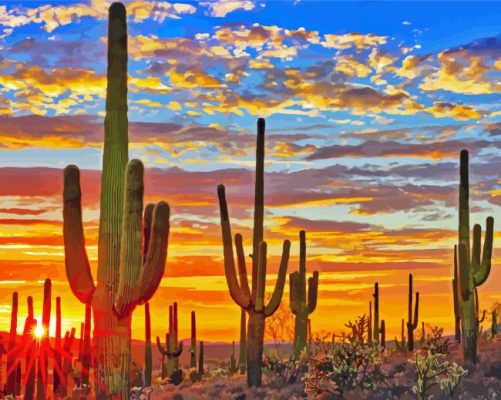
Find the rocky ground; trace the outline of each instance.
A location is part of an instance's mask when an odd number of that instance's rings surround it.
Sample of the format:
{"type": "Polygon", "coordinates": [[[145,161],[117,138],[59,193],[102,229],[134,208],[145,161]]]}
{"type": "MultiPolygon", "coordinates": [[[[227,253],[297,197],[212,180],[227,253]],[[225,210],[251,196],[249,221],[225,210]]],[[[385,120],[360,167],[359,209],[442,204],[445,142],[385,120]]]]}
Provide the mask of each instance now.
{"type": "MultiPolygon", "coordinates": [[[[159,386],[145,391],[141,397],[145,399],[158,400],[207,400],[211,399],[226,400],[262,400],[266,399],[289,400],[305,398],[304,385],[300,382],[292,384],[282,384],[272,377],[264,375],[264,385],[260,388],[247,388],[245,376],[237,376],[227,377],[223,376],[210,378],[202,382],[195,383],[183,382],[180,386],[169,385],[159,386]]],[[[486,399],[493,400],[501,398],[501,343],[489,343],[480,346],[479,353],[479,362],[475,370],[470,371],[454,394],[453,399],[464,400],[481,400],[486,399]]],[[[393,353],[383,359],[382,367],[386,377],[384,384],[375,391],[369,392],[358,389],[345,394],[343,398],[352,400],[361,399],[388,400],[393,399],[416,399],[416,395],[411,390],[415,382],[414,367],[407,361],[412,355],[393,353]]],[[[449,361],[461,363],[461,349],[454,343],[450,348],[449,361]]],[[[430,393],[433,399],[449,399],[435,387],[430,393]]],[[[325,393],[308,397],[323,400],[341,398],[325,393]]]]}

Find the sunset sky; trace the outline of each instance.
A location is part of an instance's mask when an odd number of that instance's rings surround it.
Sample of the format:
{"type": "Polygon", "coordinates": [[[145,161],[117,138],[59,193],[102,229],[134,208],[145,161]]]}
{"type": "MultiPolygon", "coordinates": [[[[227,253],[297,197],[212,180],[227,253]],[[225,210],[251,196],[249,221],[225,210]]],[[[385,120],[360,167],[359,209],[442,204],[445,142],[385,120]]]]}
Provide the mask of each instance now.
{"type": "MultiPolygon", "coordinates": [[[[234,232],[242,232],[247,253],[251,243],[256,118],[265,116],[267,128],[265,237],[270,247],[268,292],[272,291],[283,239],[292,240],[290,272],[297,269],[299,229],[307,232],[308,271],[320,270],[318,310],[312,315],[312,330],[340,331],[348,320],[367,312],[375,280],[380,283],[380,308],[391,340],[400,330],[400,321],[407,313],[407,275],[413,272],[415,289],[421,293],[420,320],[453,330],[451,281],[453,248],[457,235],[458,155],[463,147],[470,151],[471,221],[484,223],[487,215],[495,216],[495,247],[491,277],[479,290],[481,307],[489,310],[494,302],[500,302],[501,150],[501,8],[498,3],[403,3],[221,0],[193,2],[127,1],[129,40],[129,124],[130,156],[141,159],[146,167],[146,200],[167,200],[171,207],[171,232],[165,277],[151,302],[153,335],[163,335],[167,329],[167,308],[172,301],[179,301],[181,339],[189,336],[189,311],[197,311],[199,339],[209,341],[238,341],[239,310],[229,296],[224,276],[216,185],[225,183],[234,232]]],[[[62,232],[62,169],[70,163],[80,166],[88,252],[95,272],[99,210],[99,191],[106,78],[107,1],[97,0],[89,2],[8,2],[0,8],[0,330],[9,330],[11,291],[20,291],[20,316],[24,322],[27,295],[34,294],[36,313],[40,315],[44,278],[52,277],[54,295],[62,295],[64,328],[79,327],[85,309],[71,293],[65,277],[62,232]]],[[[143,339],[143,308],[135,309],[133,337],[143,339]]],[[[288,304],[288,283],[284,299],[288,304]]]]}

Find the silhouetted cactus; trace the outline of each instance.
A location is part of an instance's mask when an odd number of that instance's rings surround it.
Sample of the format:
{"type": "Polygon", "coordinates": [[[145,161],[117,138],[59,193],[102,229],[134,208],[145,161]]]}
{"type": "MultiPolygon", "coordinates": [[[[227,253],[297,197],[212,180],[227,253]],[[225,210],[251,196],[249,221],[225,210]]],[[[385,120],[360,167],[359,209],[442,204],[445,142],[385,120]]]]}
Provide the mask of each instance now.
{"type": "Polygon", "coordinates": [[[372,303],[373,302],[369,301],[369,308],[368,327],[368,344],[371,345],[373,341],[372,332],[372,303]]]}
{"type": "Polygon", "coordinates": [[[113,3],[109,8],[106,114],[104,124],[104,141],[99,230],[97,287],[94,283],[84,243],[79,176],[78,167],[71,165],[66,168],[64,174],[64,237],[66,270],[70,286],[77,299],[92,306],[94,317],[94,330],[100,334],[94,335],[95,373],[97,398],[129,399],[130,346],[131,316],[133,309],[149,300],[160,283],[165,267],[169,226],[169,206],[164,202],[147,206],[144,211],[144,225],[143,220],[143,164],[137,160],[128,161],[127,80],[127,32],[125,7],[119,3],[113,3]],[[143,225],[144,235],[140,234],[143,225]]]}
{"type": "Polygon", "coordinates": [[[205,342],[201,341],[199,343],[200,348],[199,353],[199,358],[198,371],[200,376],[203,376],[204,374],[204,343],[205,342]]]}
{"type": "Polygon", "coordinates": [[[195,311],[191,311],[191,333],[190,354],[190,368],[196,368],[196,318],[195,311]]]}
{"type": "Polygon", "coordinates": [[[12,296],[11,317],[9,338],[8,345],[7,365],[6,372],[6,395],[16,395],[16,367],[17,369],[16,359],[17,353],[15,349],[16,348],[17,330],[18,306],[18,293],[14,292],[12,296]]]}
{"type": "Polygon", "coordinates": [[[421,330],[420,345],[422,348],[425,344],[426,339],[425,328],[425,324],[423,321],[421,325],[422,329],[421,330]]]}
{"type": "Polygon", "coordinates": [[[42,322],[43,334],[40,340],[40,347],[38,360],[37,377],[37,389],[36,396],[37,400],[45,400],[47,396],[48,370],[48,356],[51,352],[51,347],[49,335],[51,312],[51,304],[52,284],[50,279],[46,279],[44,283],[43,308],[42,313],[42,322]]]}
{"type": "Polygon", "coordinates": [[[62,350],[61,345],[61,300],[59,296],[56,299],[56,330],[55,334],[54,355],[54,360],[53,383],[53,392],[55,398],[58,393],[61,377],[62,356],[61,351],[62,350]]]}
{"type": "MultiPolygon", "coordinates": [[[[23,333],[23,346],[26,357],[25,359],[26,371],[24,381],[24,400],[33,400],[35,394],[36,362],[36,342],[33,331],[37,325],[37,321],[34,317],[33,306],[33,299],[30,295],[27,299],[27,306],[28,314],[25,323],[23,333]]],[[[58,385],[61,386],[61,380],[58,385]]]]}
{"type": "Polygon", "coordinates": [[[460,344],[461,340],[461,314],[459,301],[458,286],[458,270],[457,249],[455,245],[454,252],[454,276],[452,282],[453,297],[454,313],[455,337],[455,341],[460,344]]]}
{"type": "Polygon", "coordinates": [[[145,386],[147,387],[151,386],[152,378],[152,355],[151,332],[151,323],[150,310],[150,306],[148,302],[146,302],[144,307],[145,315],[145,366],[144,370],[145,382],[145,386]]]}
{"type": "Polygon", "coordinates": [[[173,305],[169,306],[169,330],[166,336],[166,343],[164,348],[160,343],[160,339],[157,335],[157,346],[162,356],[163,361],[166,357],[166,367],[163,378],[167,377],[170,378],[173,372],[179,369],[179,357],[183,350],[183,343],[178,343],[178,325],[177,302],[174,302],[173,305]]]}
{"type": "Polygon", "coordinates": [[[497,310],[493,310],[491,316],[491,333],[492,337],[495,337],[498,333],[497,310]]]}
{"type": "Polygon", "coordinates": [[[318,279],[319,275],[317,271],[313,271],[313,276],[308,279],[308,294],[306,287],[306,235],[303,229],[300,233],[300,247],[299,270],[290,274],[290,307],[292,312],[295,316],[294,345],[294,358],[298,360],[302,351],[305,349],[307,341],[307,323],[309,315],[315,310],[317,302],[318,288],[318,279]]]}
{"type": "Polygon", "coordinates": [[[405,328],[405,322],[403,318],[402,317],[401,324],[401,338],[400,343],[395,335],[395,343],[397,351],[401,352],[405,352],[407,349],[407,345],[405,337],[405,331],[404,326],[405,328]]]}
{"type": "Polygon", "coordinates": [[[379,285],[377,281],[374,285],[374,291],[373,295],[374,299],[374,310],[373,331],[373,338],[375,343],[378,344],[379,342],[379,289],[379,285]]]}
{"type": "Polygon", "coordinates": [[[230,355],[230,359],[229,372],[232,374],[236,374],[234,373],[238,372],[238,366],[236,361],[235,352],[235,341],[233,341],[232,344],[232,354],[230,355]]]}
{"type": "Polygon", "coordinates": [[[385,324],[385,320],[381,320],[381,324],[379,333],[380,335],[380,344],[381,348],[385,349],[386,345],[386,341],[385,324]]]}
{"type": "Polygon", "coordinates": [[[247,317],[246,312],[242,307],[241,309],[240,334],[239,353],[239,369],[241,374],[245,374],[246,370],[246,341],[247,343],[246,337],[247,333],[246,328],[246,321],[247,317]]]}
{"type": "Polygon", "coordinates": [[[60,394],[64,396],[68,393],[68,376],[72,370],[73,362],[72,347],[75,336],[75,328],[72,328],[71,331],[66,331],[63,341],[62,347],[63,351],[63,361],[62,374],[64,378],[60,385],[60,394]]]}
{"type": "Polygon", "coordinates": [[[416,292],[415,296],[415,300],[414,317],[413,316],[412,310],[413,282],[413,278],[412,274],[409,274],[408,300],[408,310],[407,333],[407,344],[409,352],[414,350],[414,331],[418,326],[419,299],[419,292],[416,292]]]}
{"type": "Polygon", "coordinates": [[[480,328],[481,323],[484,322],[486,315],[486,311],[484,308],[482,315],[482,317],[480,317],[479,308],[478,291],[476,287],[475,290],[475,301],[476,311],[477,331],[477,337],[481,329],[480,328]]]}
{"type": "Polygon", "coordinates": [[[235,267],[231,229],[224,185],[218,185],[218,194],[220,209],[225,270],[225,274],[231,297],[238,305],[246,310],[249,315],[247,335],[247,381],[249,386],[260,386],[262,373],[261,367],[262,361],[265,318],[271,316],[278,309],[283,294],[290,248],[290,243],[287,239],[283,245],[282,258],[274,291],[269,303],[265,305],[265,291],[267,252],[267,244],[263,241],[264,219],[264,155],[265,121],[260,118],[257,124],[256,173],[254,208],[253,248],[252,259],[252,291],[247,280],[247,271],[241,234],[235,235],[235,244],[236,248],[240,282],[237,278],[237,273],[235,267]]]}
{"type": "Polygon", "coordinates": [[[490,273],[493,242],[494,219],[490,216],[486,220],[486,229],[483,252],[481,248],[481,226],[476,223],[473,229],[472,245],[470,250],[469,196],[468,151],[462,150],[460,154],[460,175],[459,198],[459,230],[457,251],[458,255],[458,270],[459,280],[458,285],[461,313],[463,356],[466,362],[474,364],[477,362],[478,308],[478,303],[475,298],[475,288],[483,284],[487,279],[490,273]]]}

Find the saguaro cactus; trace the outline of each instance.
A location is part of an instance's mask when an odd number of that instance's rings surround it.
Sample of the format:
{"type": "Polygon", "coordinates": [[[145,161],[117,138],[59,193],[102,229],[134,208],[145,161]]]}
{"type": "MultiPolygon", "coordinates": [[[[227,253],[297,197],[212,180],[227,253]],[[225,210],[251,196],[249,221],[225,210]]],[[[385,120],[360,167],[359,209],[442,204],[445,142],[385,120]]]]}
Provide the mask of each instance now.
{"type": "Polygon", "coordinates": [[[461,319],[460,304],[458,290],[458,270],[457,251],[457,247],[455,244],[454,249],[454,276],[452,282],[453,299],[454,309],[454,314],[455,336],[455,341],[460,344],[461,340],[461,319]]]}
{"type": "Polygon", "coordinates": [[[384,349],[386,346],[386,342],[385,325],[385,320],[381,320],[380,333],[379,331],[381,339],[380,340],[380,346],[384,349]]]}
{"type": "Polygon", "coordinates": [[[368,344],[371,345],[373,340],[372,335],[372,303],[373,302],[369,301],[369,314],[367,327],[368,335],[368,344]]]}
{"type": "Polygon", "coordinates": [[[498,325],[497,318],[498,314],[497,310],[493,310],[491,316],[491,335],[494,339],[498,333],[498,325]]]}
{"type": "Polygon", "coordinates": [[[195,311],[191,311],[191,333],[190,354],[190,368],[196,368],[196,318],[195,311]]]}
{"type": "Polygon", "coordinates": [[[306,346],[307,340],[307,323],[309,315],[315,310],[317,302],[318,286],[318,279],[319,275],[317,271],[313,271],[313,276],[308,279],[308,294],[306,291],[306,235],[303,229],[300,233],[300,247],[299,270],[290,274],[290,308],[295,317],[294,346],[294,359],[299,359],[301,353],[306,346]]]}
{"type": "Polygon", "coordinates": [[[50,346],[51,346],[50,342],[49,333],[51,313],[51,304],[52,284],[50,279],[46,279],[44,283],[43,308],[42,313],[42,319],[43,335],[40,339],[40,348],[38,360],[37,383],[37,391],[36,395],[38,400],[46,400],[46,395],[48,379],[48,360],[47,355],[51,353],[50,346]]]}
{"type": "Polygon", "coordinates": [[[144,307],[145,315],[145,365],[144,369],[145,381],[145,386],[151,386],[152,378],[152,355],[151,332],[151,325],[150,310],[150,306],[148,302],[146,302],[144,307]]]}
{"type": "Polygon", "coordinates": [[[484,241],[483,252],[481,248],[481,226],[476,223],[473,229],[473,242],[470,250],[469,198],[468,153],[465,149],[460,154],[459,212],[458,259],[459,282],[457,290],[459,291],[461,313],[463,358],[468,363],[475,364],[477,360],[477,335],[478,327],[477,302],[475,298],[475,288],[483,284],[487,279],[490,273],[493,242],[494,218],[489,216],[486,220],[486,230],[484,241]]]}
{"type": "Polygon", "coordinates": [[[127,83],[127,35],[125,6],[114,2],[109,9],[107,91],[100,212],[98,254],[97,286],[95,286],[84,244],[79,176],[78,167],[71,165],[66,168],[64,174],[64,238],[66,271],[71,289],[79,301],[92,306],[94,318],[94,351],[97,400],[106,399],[129,399],[129,383],[131,327],[131,316],[133,309],[149,300],[158,287],[163,274],[166,260],[169,225],[169,207],[165,202],[146,206],[143,224],[143,164],[137,160],[128,161],[127,83]],[[141,236],[141,225],[144,231],[141,236]],[[141,250],[142,243],[144,255],[141,250]]]}
{"type": "Polygon", "coordinates": [[[235,341],[233,341],[232,344],[232,352],[230,356],[230,360],[229,371],[231,374],[234,374],[238,372],[238,366],[236,361],[235,352],[235,341]]]}
{"type": "Polygon", "coordinates": [[[61,347],[61,300],[59,296],[56,299],[56,330],[55,334],[54,357],[54,361],[55,367],[53,373],[53,390],[54,396],[55,398],[59,390],[59,386],[61,381],[61,364],[62,360],[61,347]]]}
{"type": "Polygon", "coordinates": [[[231,229],[224,185],[218,185],[218,191],[224,252],[225,274],[231,297],[238,305],[246,310],[249,315],[247,337],[247,380],[249,386],[261,386],[261,369],[263,349],[264,331],[265,318],[271,316],[278,309],[283,293],[285,283],[290,247],[289,240],[284,241],[281,262],[274,291],[268,304],[264,305],[267,253],[267,244],[263,241],[264,219],[264,148],[265,120],[260,118],[257,124],[256,173],[254,208],[253,250],[252,257],[252,289],[248,283],[244,252],[241,235],[237,234],[235,240],[239,273],[239,281],[235,267],[231,229]]]}
{"type": "Polygon", "coordinates": [[[63,348],[63,361],[62,374],[64,378],[61,382],[60,387],[61,388],[60,392],[62,395],[66,395],[68,390],[67,389],[68,376],[71,371],[73,364],[73,356],[71,351],[73,343],[75,336],[75,328],[72,328],[71,331],[66,331],[63,341],[62,350],[63,348]]]}
{"type": "Polygon", "coordinates": [[[405,322],[403,318],[402,317],[401,324],[401,340],[400,342],[398,341],[396,335],[395,337],[395,341],[396,349],[399,351],[404,352],[407,350],[407,346],[405,336],[405,328],[404,330],[405,322]]]}
{"type": "Polygon", "coordinates": [[[242,307],[241,312],[240,333],[239,356],[239,368],[241,374],[245,374],[246,370],[246,337],[247,333],[246,328],[246,312],[242,307]]]}
{"type": "Polygon", "coordinates": [[[204,375],[204,343],[205,342],[201,341],[199,343],[200,348],[199,353],[199,360],[198,371],[200,376],[204,375]]]}
{"type": "Polygon", "coordinates": [[[8,344],[7,365],[7,369],[6,376],[7,374],[6,385],[6,395],[16,395],[16,367],[17,369],[16,360],[16,354],[15,350],[16,346],[17,330],[18,306],[18,293],[14,292],[12,296],[11,318],[10,327],[10,331],[8,344]]]}
{"type": "Polygon", "coordinates": [[[408,319],[407,324],[408,350],[413,352],[414,348],[414,331],[418,326],[418,321],[419,299],[419,292],[416,292],[415,299],[414,318],[412,312],[412,304],[413,278],[412,274],[409,274],[408,302],[408,319]]]}
{"type": "Polygon", "coordinates": [[[374,311],[373,330],[373,334],[374,342],[379,345],[379,285],[377,281],[374,285],[374,291],[373,295],[374,299],[374,311]]]}
{"type": "Polygon", "coordinates": [[[28,314],[25,323],[23,333],[23,345],[26,356],[25,361],[26,369],[24,381],[24,400],[33,400],[35,393],[36,350],[36,342],[33,335],[33,331],[37,324],[37,320],[34,318],[33,305],[33,298],[28,295],[27,304],[28,314]]]}
{"type": "Polygon", "coordinates": [[[169,330],[166,336],[166,340],[165,347],[161,346],[160,339],[157,335],[157,346],[164,359],[166,358],[166,369],[162,371],[166,374],[163,378],[171,376],[174,371],[178,369],[179,356],[180,356],[183,350],[183,342],[178,343],[178,329],[177,306],[177,302],[174,302],[173,305],[169,306],[169,330]]]}

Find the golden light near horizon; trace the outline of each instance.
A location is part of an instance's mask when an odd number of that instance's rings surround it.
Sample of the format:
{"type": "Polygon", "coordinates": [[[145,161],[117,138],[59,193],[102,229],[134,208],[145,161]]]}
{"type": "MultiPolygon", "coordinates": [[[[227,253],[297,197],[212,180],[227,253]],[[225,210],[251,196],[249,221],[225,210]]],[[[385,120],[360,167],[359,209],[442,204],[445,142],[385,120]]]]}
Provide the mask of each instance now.
{"type": "Polygon", "coordinates": [[[44,335],[45,331],[42,325],[38,323],[33,332],[34,336],[38,339],[42,338],[44,335]]]}

